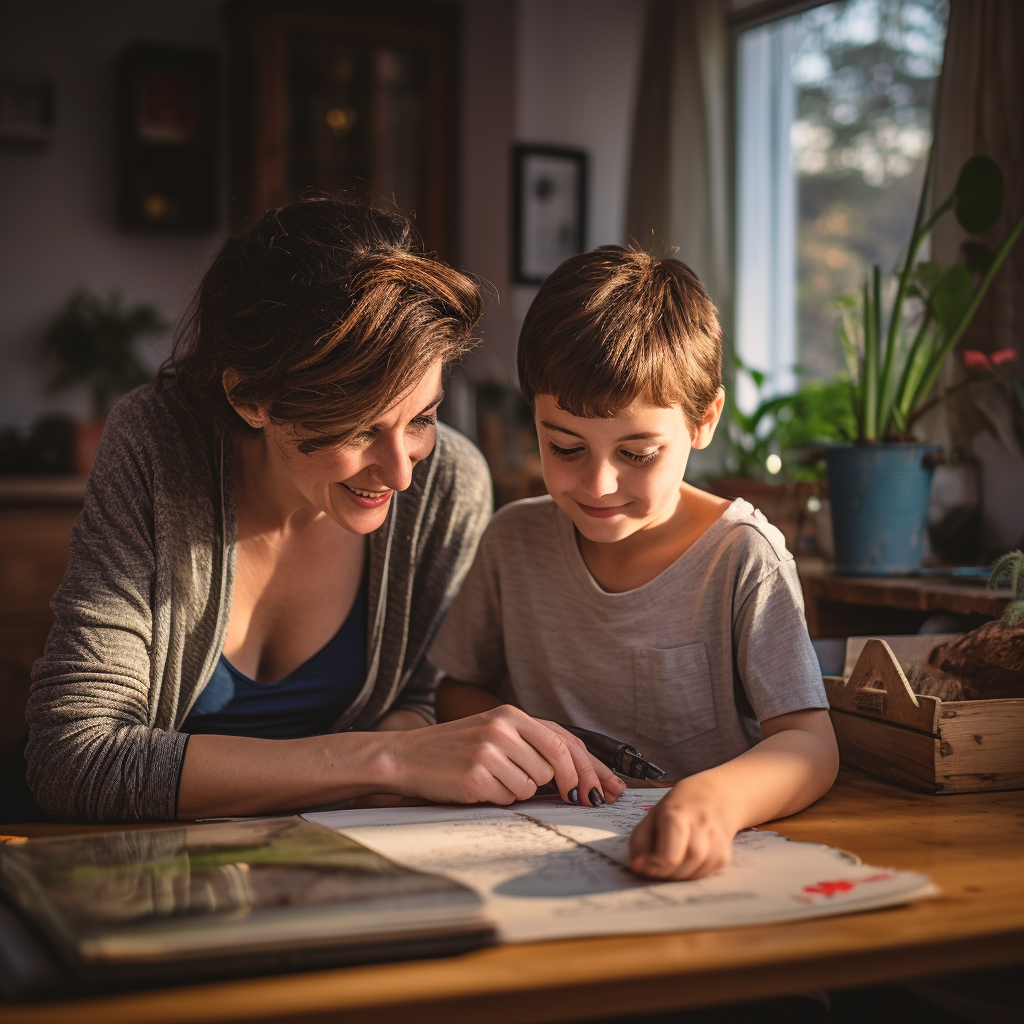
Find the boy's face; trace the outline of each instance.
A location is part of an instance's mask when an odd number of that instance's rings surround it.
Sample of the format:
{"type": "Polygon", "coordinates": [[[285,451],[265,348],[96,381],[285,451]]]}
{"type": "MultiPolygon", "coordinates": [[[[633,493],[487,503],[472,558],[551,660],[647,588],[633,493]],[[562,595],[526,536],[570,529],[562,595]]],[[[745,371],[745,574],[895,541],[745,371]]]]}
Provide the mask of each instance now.
{"type": "Polygon", "coordinates": [[[708,445],[721,412],[721,393],[697,428],[690,428],[680,406],[662,408],[638,400],[611,419],[577,417],[560,408],[554,396],[539,394],[535,397],[535,412],[545,484],[555,503],[569,515],[581,535],[594,543],[612,543],[670,520],[679,505],[682,480],[691,449],[708,445]]]}

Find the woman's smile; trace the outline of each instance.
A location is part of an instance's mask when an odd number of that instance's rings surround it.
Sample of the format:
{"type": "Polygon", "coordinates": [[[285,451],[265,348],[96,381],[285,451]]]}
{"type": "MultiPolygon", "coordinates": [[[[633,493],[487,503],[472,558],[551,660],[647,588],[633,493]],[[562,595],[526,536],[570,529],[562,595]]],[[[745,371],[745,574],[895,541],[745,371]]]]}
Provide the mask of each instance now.
{"type": "Polygon", "coordinates": [[[352,485],[342,482],[340,486],[344,488],[350,498],[358,505],[364,508],[378,508],[388,503],[394,490],[388,488],[377,490],[358,488],[352,485]]]}

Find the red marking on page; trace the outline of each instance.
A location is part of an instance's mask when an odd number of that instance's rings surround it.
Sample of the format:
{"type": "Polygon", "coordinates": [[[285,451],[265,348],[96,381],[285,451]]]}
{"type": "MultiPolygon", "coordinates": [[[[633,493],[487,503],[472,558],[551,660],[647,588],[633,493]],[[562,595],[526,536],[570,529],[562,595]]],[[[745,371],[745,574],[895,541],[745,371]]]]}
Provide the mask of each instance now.
{"type": "Polygon", "coordinates": [[[867,883],[886,881],[894,876],[890,873],[880,873],[863,879],[828,881],[819,882],[815,885],[803,887],[803,892],[814,895],[830,897],[836,894],[851,891],[855,886],[867,883]]]}
{"type": "Polygon", "coordinates": [[[830,897],[837,893],[851,891],[854,887],[855,883],[844,880],[830,881],[821,882],[816,885],[803,887],[803,891],[812,894],[819,894],[823,896],[830,897]]]}

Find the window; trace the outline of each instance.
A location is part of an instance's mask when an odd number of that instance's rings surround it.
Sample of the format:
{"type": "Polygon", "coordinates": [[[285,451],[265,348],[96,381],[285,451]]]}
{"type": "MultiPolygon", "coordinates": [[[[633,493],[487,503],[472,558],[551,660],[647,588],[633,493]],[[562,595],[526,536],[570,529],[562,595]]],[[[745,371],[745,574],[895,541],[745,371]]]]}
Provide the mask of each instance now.
{"type": "MultiPolygon", "coordinates": [[[[943,0],[843,0],[740,33],[737,48],[737,277],[736,346],[742,361],[769,374],[764,394],[791,392],[799,377],[833,379],[845,366],[836,337],[836,297],[858,290],[874,262],[888,272],[897,266],[912,225],[930,143],[933,100],[943,54],[948,4],[943,0]]],[[[754,385],[743,377],[737,382],[739,407],[749,410],[757,403],[754,385]]]]}

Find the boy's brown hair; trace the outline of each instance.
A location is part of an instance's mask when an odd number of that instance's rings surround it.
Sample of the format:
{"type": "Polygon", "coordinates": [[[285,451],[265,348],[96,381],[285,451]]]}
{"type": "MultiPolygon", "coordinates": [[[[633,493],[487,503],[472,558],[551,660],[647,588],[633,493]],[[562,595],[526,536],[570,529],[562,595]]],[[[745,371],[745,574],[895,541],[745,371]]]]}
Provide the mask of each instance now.
{"type": "Polygon", "coordinates": [[[608,245],[566,260],[543,283],[527,314],[521,332],[517,357],[521,390],[532,407],[537,394],[552,394],[567,412],[580,417],[610,418],[639,398],[662,408],[680,405],[691,428],[700,422],[721,386],[721,333],[715,306],[691,269],[677,259],[658,259],[640,250],[608,245]]]}

